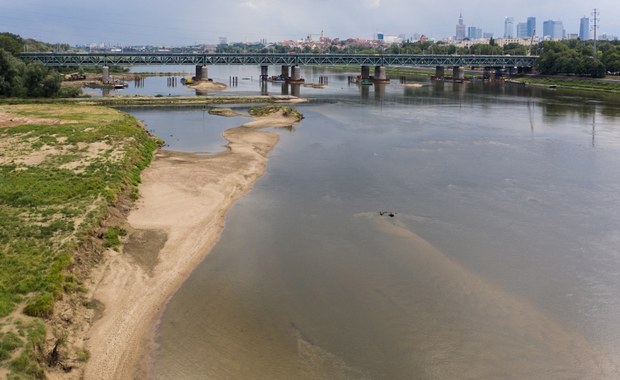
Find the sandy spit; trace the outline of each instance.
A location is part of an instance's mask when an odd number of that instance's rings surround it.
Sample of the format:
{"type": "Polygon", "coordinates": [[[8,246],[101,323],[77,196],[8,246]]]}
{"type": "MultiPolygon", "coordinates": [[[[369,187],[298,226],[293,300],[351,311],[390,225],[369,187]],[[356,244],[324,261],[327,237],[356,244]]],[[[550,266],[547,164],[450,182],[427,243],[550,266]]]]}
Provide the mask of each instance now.
{"type": "Polygon", "coordinates": [[[144,378],[144,359],[151,344],[154,330],[166,303],[208,253],[218,240],[224,225],[225,214],[234,202],[249,191],[258,177],[264,173],[268,154],[279,140],[278,134],[259,130],[268,127],[289,127],[297,121],[279,114],[257,119],[240,127],[227,130],[223,135],[229,142],[228,151],[214,156],[205,156],[165,151],[158,152],[152,164],[143,174],[140,190],[141,196],[128,218],[129,225],[138,231],[155,231],[167,234],[167,240],[158,254],[153,267],[148,270],[136,263],[129,254],[116,253],[108,260],[103,277],[94,290],[94,297],[105,305],[103,316],[93,326],[88,334],[87,347],[91,355],[84,372],[84,379],[125,379],[144,378]]]}

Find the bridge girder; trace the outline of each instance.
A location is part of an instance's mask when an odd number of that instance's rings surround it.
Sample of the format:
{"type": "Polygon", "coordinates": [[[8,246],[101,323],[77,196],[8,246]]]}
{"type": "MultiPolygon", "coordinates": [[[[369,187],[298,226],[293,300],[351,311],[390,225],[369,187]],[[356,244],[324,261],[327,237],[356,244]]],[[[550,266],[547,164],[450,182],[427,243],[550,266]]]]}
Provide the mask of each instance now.
{"type": "Polygon", "coordinates": [[[349,54],[220,54],[186,53],[22,53],[20,57],[52,66],[108,65],[123,66],[146,65],[251,65],[324,66],[353,65],[362,66],[460,66],[501,67],[511,66],[516,67],[533,67],[538,56],[499,56],[493,55],[485,56],[463,55],[412,55],[388,54],[384,55],[376,54],[367,55],[349,54]]]}

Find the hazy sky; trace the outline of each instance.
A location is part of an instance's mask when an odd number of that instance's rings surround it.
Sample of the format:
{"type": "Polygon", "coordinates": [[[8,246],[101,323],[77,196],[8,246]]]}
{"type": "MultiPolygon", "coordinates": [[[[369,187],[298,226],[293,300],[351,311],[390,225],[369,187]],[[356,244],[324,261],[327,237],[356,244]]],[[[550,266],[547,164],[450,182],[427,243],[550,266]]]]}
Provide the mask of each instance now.
{"type": "Polygon", "coordinates": [[[620,8],[616,0],[600,0],[596,3],[572,0],[559,1],[543,0],[527,0],[509,3],[503,1],[493,2],[477,0],[461,1],[448,0],[438,3],[434,1],[384,0],[188,0],[165,1],[103,0],[98,1],[82,0],[0,0],[0,30],[55,43],[64,42],[72,44],[105,43],[124,45],[144,44],[161,45],[187,45],[197,43],[217,43],[219,36],[227,37],[228,41],[253,42],[264,38],[271,42],[286,39],[300,39],[311,33],[319,34],[323,29],[326,36],[345,38],[351,37],[372,38],[376,32],[392,35],[404,34],[408,37],[416,33],[438,39],[454,35],[459,13],[462,9],[465,25],[482,28],[484,32],[493,32],[496,37],[503,35],[504,20],[506,16],[514,17],[515,23],[524,22],[529,15],[537,18],[537,35],[542,34],[542,22],[549,19],[562,21],[567,33],[579,33],[579,18],[591,15],[593,6],[600,10],[600,27],[598,33],[620,34],[620,8]]]}

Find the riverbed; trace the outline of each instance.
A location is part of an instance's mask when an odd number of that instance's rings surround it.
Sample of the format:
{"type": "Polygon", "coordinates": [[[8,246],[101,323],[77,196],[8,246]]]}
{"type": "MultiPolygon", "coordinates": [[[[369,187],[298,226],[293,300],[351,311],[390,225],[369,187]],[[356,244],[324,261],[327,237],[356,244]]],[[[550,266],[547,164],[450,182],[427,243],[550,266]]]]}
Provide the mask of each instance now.
{"type": "MultiPolygon", "coordinates": [[[[457,84],[410,78],[421,86],[401,86],[396,80],[385,86],[360,86],[348,84],[347,77],[356,73],[304,72],[307,79],[330,76],[327,89],[302,87],[300,96],[311,96],[318,101],[297,106],[306,118],[293,129],[279,131],[280,142],[270,154],[265,176],[229,212],[221,239],[168,304],[156,332],[149,375],[156,379],[265,379],[548,378],[618,378],[620,343],[620,250],[620,104],[582,94],[480,82],[457,84]]],[[[202,114],[200,110],[139,110],[130,110],[176,150],[206,154],[216,153],[221,145],[220,131],[239,122],[202,114]]],[[[251,79],[225,93],[254,95],[264,90],[251,79]]],[[[219,80],[236,74],[217,69],[210,72],[219,80]]],[[[249,71],[241,71],[239,78],[253,78],[249,71]]],[[[248,106],[233,106],[243,114],[248,106]]]]}

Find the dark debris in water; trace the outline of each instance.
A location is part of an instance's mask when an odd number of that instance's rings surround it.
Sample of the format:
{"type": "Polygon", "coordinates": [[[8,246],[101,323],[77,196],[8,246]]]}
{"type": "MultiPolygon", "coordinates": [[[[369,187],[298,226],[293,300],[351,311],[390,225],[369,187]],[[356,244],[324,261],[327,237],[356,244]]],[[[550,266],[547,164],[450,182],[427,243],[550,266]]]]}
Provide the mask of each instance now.
{"type": "Polygon", "coordinates": [[[395,217],[396,213],[397,214],[396,212],[384,211],[379,211],[380,216],[384,216],[386,215],[390,217],[395,217]]]}

